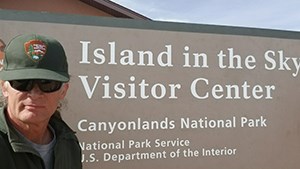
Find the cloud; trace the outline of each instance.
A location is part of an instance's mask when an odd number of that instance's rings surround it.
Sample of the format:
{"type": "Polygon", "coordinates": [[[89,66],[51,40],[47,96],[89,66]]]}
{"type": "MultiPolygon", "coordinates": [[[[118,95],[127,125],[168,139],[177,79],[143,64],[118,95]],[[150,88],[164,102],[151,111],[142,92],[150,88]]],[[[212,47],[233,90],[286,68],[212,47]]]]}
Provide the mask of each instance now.
{"type": "Polygon", "coordinates": [[[207,1],[191,0],[163,0],[165,1],[157,0],[146,1],[134,0],[112,0],[115,2],[144,15],[154,20],[179,22],[194,23],[235,26],[252,27],[276,29],[295,30],[300,30],[300,22],[299,24],[300,13],[297,8],[300,6],[300,1],[296,0],[283,1],[279,0],[254,0],[250,1],[232,0],[211,0],[207,1]]]}

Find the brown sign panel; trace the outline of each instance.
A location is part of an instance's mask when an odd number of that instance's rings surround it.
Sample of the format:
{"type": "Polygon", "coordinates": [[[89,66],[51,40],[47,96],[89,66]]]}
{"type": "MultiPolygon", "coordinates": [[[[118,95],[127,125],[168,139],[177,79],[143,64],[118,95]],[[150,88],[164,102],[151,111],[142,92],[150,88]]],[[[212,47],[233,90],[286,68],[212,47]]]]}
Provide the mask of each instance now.
{"type": "Polygon", "coordinates": [[[71,86],[63,113],[63,117],[73,129],[77,132],[83,152],[82,161],[86,169],[110,168],[117,169],[125,168],[140,169],[160,168],[171,169],[175,168],[182,169],[216,168],[237,169],[280,169],[284,168],[295,169],[299,168],[300,140],[300,86],[300,50],[300,32],[294,32],[187,24],[111,19],[92,17],[58,15],[23,12],[20,20],[12,11],[0,11],[0,38],[6,43],[17,34],[32,32],[52,36],[60,41],[65,47],[70,67],[71,77],[71,86]]]}

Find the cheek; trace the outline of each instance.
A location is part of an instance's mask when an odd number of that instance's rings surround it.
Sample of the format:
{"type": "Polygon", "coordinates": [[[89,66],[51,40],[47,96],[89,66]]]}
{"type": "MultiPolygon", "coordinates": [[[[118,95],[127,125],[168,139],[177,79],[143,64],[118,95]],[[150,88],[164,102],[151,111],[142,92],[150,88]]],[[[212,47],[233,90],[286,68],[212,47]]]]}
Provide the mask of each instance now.
{"type": "Polygon", "coordinates": [[[22,111],[24,110],[24,105],[23,105],[21,100],[20,97],[14,97],[10,95],[11,96],[7,97],[7,103],[10,103],[6,106],[8,106],[8,109],[12,110],[10,111],[15,113],[17,114],[22,111]]]}
{"type": "Polygon", "coordinates": [[[59,93],[61,92],[54,94],[48,97],[47,101],[48,105],[52,107],[54,109],[56,109],[59,104],[59,103],[64,97],[59,93]]]}
{"type": "Polygon", "coordinates": [[[21,94],[12,90],[11,88],[6,88],[8,89],[3,91],[3,95],[7,100],[9,103],[13,103],[15,104],[19,102],[24,99],[25,99],[25,95],[23,94],[21,94]]]}

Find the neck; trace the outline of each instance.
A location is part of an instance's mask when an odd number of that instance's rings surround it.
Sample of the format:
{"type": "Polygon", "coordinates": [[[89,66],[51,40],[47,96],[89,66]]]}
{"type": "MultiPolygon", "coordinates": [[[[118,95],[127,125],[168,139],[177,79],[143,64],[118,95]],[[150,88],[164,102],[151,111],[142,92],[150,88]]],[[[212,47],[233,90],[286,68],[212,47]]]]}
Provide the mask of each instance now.
{"type": "Polygon", "coordinates": [[[15,126],[16,129],[24,136],[29,140],[34,143],[39,144],[46,144],[50,143],[53,138],[53,135],[51,131],[48,127],[48,125],[44,126],[40,126],[40,125],[36,127],[36,126],[31,125],[27,125],[24,129],[24,127],[19,127],[15,126]]]}

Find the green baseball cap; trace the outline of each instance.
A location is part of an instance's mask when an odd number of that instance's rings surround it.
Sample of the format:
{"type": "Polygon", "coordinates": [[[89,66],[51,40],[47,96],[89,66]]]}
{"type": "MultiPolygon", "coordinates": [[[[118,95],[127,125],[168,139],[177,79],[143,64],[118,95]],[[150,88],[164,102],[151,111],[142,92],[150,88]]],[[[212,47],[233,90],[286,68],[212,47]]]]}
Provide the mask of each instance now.
{"type": "Polygon", "coordinates": [[[56,40],[50,37],[40,35],[32,34],[27,34],[25,35],[20,35],[12,39],[8,44],[5,49],[4,54],[3,68],[0,72],[0,79],[8,81],[11,80],[39,79],[54,80],[64,82],[68,82],[70,78],[69,76],[67,59],[62,45],[56,40]]]}

